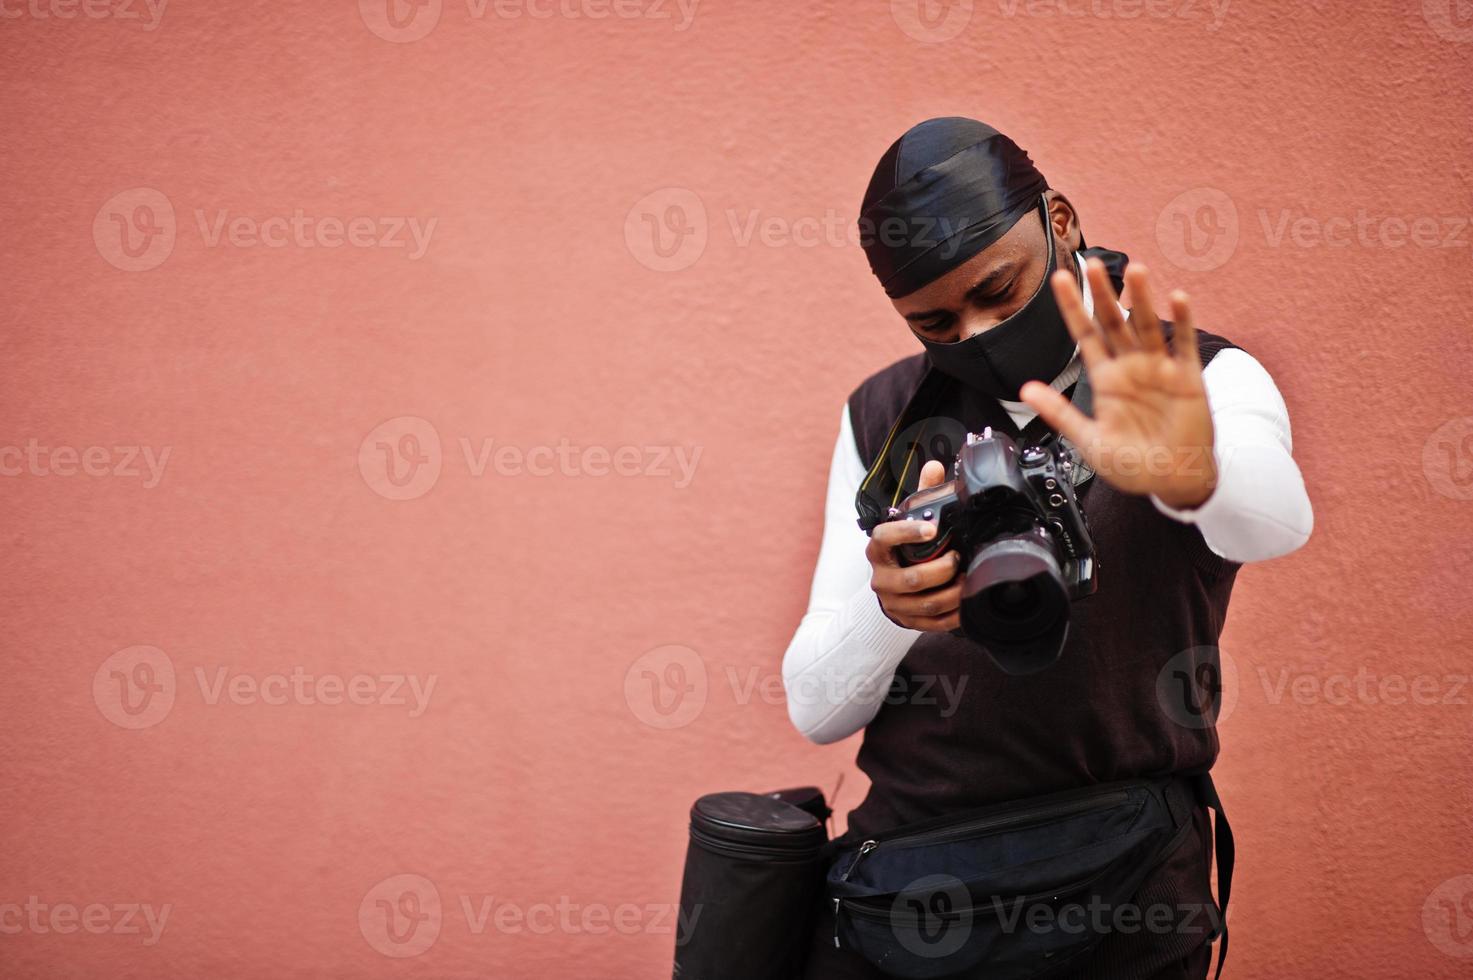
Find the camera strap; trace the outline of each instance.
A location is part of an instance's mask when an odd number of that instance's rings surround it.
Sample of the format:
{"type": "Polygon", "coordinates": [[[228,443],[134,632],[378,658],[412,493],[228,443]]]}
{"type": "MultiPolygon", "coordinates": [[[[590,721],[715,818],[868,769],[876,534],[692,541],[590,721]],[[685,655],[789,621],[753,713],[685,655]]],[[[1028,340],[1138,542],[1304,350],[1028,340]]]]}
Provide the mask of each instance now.
{"type": "Polygon", "coordinates": [[[905,491],[912,468],[916,468],[918,481],[921,462],[918,451],[930,426],[939,420],[935,412],[953,381],[933,368],[928,367],[916,390],[892,425],[879,449],[856,495],[859,526],[868,534],[887,518],[890,509],[897,506],[905,491]],[[917,422],[921,423],[921,437],[911,440],[899,474],[895,474],[889,464],[893,447],[899,433],[917,422]]]}
{"type": "MultiPolygon", "coordinates": [[[[1078,448],[1068,439],[1048,426],[1041,416],[1036,416],[1021,430],[1020,449],[1032,445],[1050,447],[1056,444],[1061,447],[1072,465],[1069,471],[1070,481],[1076,489],[1082,487],[1095,475],[1095,471],[1087,464],[1078,448]]],[[[1074,384],[1067,390],[1071,404],[1086,416],[1093,417],[1093,404],[1092,391],[1087,372],[1081,364],[1080,375],[1074,384]]]]}
{"type": "Polygon", "coordinates": [[[1217,867],[1217,900],[1221,917],[1220,932],[1216,938],[1221,940],[1217,957],[1217,965],[1213,980],[1219,980],[1227,954],[1228,944],[1227,914],[1231,883],[1235,859],[1235,844],[1233,834],[1220,798],[1209,771],[1203,771],[1193,776],[1199,804],[1215,811],[1213,849],[1217,867]]]}
{"type": "MultiPolygon", "coordinates": [[[[927,434],[947,420],[936,413],[955,380],[929,366],[915,392],[891,427],[877,453],[856,495],[859,526],[868,534],[887,518],[891,509],[899,506],[900,501],[918,485],[920,468],[925,463],[920,449],[927,444],[927,434]],[[897,467],[892,459],[898,436],[913,427],[917,429],[897,467]]],[[[1094,476],[1075,446],[1048,427],[1041,417],[1036,417],[1021,430],[1019,449],[1032,445],[1049,445],[1055,441],[1062,445],[1073,465],[1070,478],[1077,488],[1094,476]]],[[[1081,365],[1080,378],[1067,390],[1071,403],[1084,414],[1092,416],[1092,392],[1087,373],[1081,365]]]]}

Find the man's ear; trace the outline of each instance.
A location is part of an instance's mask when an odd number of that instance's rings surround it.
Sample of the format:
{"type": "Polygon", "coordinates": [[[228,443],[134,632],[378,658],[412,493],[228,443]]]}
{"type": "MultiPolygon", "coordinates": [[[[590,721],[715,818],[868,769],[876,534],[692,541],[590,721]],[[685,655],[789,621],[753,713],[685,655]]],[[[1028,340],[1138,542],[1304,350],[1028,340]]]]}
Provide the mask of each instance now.
{"type": "Polygon", "coordinates": [[[1070,251],[1078,251],[1082,242],[1082,234],[1078,217],[1071,203],[1063,193],[1053,189],[1045,190],[1045,198],[1054,235],[1063,242],[1070,251]]]}

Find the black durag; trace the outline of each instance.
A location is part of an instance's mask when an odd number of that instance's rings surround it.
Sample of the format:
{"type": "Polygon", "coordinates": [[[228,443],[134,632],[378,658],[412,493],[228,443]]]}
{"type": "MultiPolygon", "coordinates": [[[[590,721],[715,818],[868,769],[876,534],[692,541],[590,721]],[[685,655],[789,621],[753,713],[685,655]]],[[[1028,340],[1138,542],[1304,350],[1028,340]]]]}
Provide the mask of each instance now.
{"type": "MultiPolygon", "coordinates": [[[[860,239],[871,268],[890,298],[903,297],[969,261],[1028,215],[1043,223],[1049,251],[1046,274],[1028,304],[1007,319],[974,337],[946,345],[921,338],[933,367],[967,385],[1002,399],[1017,400],[1020,386],[1029,380],[1050,381],[1067,366],[1075,348],[1047,280],[1057,268],[1067,267],[1079,276],[1073,254],[1059,258],[1044,196],[1049,185],[1025,151],[1005,135],[978,120],[946,116],[919,123],[888,148],[874,171],[860,210],[860,239]]],[[[1126,256],[1103,249],[1089,249],[1107,262],[1117,293],[1126,256]]]]}

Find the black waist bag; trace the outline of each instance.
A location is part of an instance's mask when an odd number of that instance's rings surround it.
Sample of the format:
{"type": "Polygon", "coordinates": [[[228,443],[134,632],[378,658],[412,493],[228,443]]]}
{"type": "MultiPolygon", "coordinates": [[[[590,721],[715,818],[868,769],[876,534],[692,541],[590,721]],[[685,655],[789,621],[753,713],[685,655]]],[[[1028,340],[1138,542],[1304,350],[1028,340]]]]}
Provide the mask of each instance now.
{"type": "Polygon", "coordinates": [[[690,809],[690,836],[680,898],[682,933],[677,936],[673,977],[684,980],[798,980],[813,926],[813,912],[822,895],[828,809],[819,790],[805,788],[766,794],[731,792],[701,796],[690,809]]]}
{"type": "Polygon", "coordinates": [[[856,951],[889,975],[907,978],[951,978],[973,970],[991,980],[1031,980],[1075,968],[1110,930],[1117,909],[1128,904],[1150,871],[1190,834],[1197,797],[1191,777],[1113,783],[996,806],[901,828],[894,833],[839,850],[827,873],[827,895],[834,903],[836,944],[856,951]]]}

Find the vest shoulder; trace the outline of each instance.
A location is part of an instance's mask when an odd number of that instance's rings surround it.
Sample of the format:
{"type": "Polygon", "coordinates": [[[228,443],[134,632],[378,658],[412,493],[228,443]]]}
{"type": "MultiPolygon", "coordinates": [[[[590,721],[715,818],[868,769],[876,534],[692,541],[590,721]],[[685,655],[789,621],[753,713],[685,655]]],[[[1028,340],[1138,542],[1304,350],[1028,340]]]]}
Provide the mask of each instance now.
{"type": "Polygon", "coordinates": [[[1217,354],[1226,349],[1242,349],[1239,345],[1224,336],[1198,329],[1197,334],[1197,344],[1202,365],[1205,367],[1217,354]]]}
{"type": "Polygon", "coordinates": [[[923,352],[899,360],[871,375],[853,390],[847,401],[852,426],[860,456],[868,464],[892,424],[900,415],[919,386],[927,370],[927,361],[923,352]]]}

